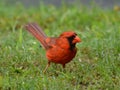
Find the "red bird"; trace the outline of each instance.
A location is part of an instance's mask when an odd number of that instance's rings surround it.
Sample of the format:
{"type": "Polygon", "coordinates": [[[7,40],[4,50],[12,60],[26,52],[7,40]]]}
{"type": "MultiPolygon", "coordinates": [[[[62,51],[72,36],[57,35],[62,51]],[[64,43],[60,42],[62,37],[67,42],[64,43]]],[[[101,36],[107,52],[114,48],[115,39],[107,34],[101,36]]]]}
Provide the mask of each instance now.
{"type": "Polygon", "coordinates": [[[63,68],[65,68],[66,63],[70,62],[75,56],[77,51],[77,48],[75,47],[76,43],[81,42],[81,40],[77,35],[75,32],[71,31],[64,32],[58,37],[47,37],[44,33],[42,29],[35,23],[31,23],[25,26],[26,30],[28,30],[33,36],[37,38],[45,49],[46,51],[46,56],[48,60],[48,63],[45,69],[44,70],[45,73],[48,67],[49,67],[51,62],[58,64],[62,64],[63,68]]]}

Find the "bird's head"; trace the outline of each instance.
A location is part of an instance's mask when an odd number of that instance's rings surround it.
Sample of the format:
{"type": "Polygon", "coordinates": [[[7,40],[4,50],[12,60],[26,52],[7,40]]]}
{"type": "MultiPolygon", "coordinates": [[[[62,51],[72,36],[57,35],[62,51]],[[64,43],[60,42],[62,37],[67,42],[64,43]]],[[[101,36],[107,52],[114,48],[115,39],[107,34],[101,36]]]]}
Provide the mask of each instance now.
{"type": "Polygon", "coordinates": [[[71,31],[66,31],[68,32],[64,32],[59,36],[62,37],[67,38],[70,43],[71,44],[75,44],[81,42],[81,39],[79,38],[75,32],[71,31]]]}
{"type": "Polygon", "coordinates": [[[66,31],[68,32],[64,32],[59,36],[62,38],[66,38],[67,39],[70,46],[70,48],[72,51],[75,47],[76,43],[82,42],[81,41],[81,40],[77,35],[75,32],[71,31],[66,31]]]}

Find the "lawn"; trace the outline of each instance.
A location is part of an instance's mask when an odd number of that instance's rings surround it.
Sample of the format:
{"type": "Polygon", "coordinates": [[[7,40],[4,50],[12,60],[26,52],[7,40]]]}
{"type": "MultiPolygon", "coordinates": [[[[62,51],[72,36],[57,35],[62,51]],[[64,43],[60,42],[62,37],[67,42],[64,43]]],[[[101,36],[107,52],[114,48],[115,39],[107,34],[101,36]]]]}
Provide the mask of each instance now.
{"type": "Polygon", "coordinates": [[[116,9],[105,9],[98,7],[95,5],[90,8],[83,6],[78,6],[72,5],[68,7],[64,5],[60,7],[50,6],[46,6],[42,4],[38,7],[26,8],[20,4],[15,5],[6,7],[6,5],[1,3],[0,6],[0,90],[58,90],[120,90],[120,10],[115,8],[116,9]],[[50,68],[47,70],[46,74],[42,73],[47,63],[47,59],[46,59],[44,50],[36,39],[24,29],[24,25],[29,22],[35,22],[39,24],[43,29],[45,33],[49,36],[57,36],[64,31],[72,30],[75,31],[82,40],[82,42],[77,45],[78,51],[76,57],[71,62],[67,64],[65,70],[59,65],[51,64],[50,68]]]}

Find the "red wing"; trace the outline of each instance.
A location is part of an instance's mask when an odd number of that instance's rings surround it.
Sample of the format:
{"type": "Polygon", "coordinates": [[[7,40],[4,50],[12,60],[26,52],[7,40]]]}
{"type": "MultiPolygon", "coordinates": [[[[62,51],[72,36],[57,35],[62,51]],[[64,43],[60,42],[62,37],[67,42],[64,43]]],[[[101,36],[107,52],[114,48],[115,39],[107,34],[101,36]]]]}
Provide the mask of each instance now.
{"type": "Polygon", "coordinates": [[[51,47],[55,46],[57,39],[57,38],[52,37],[50,38],[46,38],[46,40],[45,40],[49,47],[49,48],[53,48],[51,47]]]}

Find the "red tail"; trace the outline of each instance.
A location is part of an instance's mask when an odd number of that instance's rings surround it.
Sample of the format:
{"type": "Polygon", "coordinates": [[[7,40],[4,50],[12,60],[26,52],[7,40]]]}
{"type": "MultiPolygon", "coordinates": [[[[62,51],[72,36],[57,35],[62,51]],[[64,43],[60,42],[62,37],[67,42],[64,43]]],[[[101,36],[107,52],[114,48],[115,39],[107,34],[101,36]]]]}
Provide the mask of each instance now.
{"type": "Polygon", "coordinates": [[[45,40],[47,37],[39,26],[35,23],[31,23],[25,26],[26,30],[28,30],[31,34],[37,38],[45,49],[49,48],[48,47],[47,42],[46,44],[45,40]]]}

